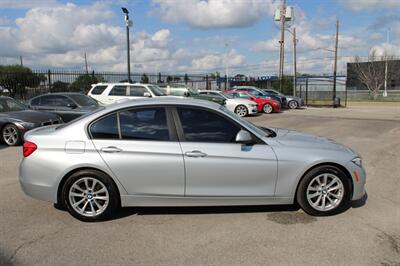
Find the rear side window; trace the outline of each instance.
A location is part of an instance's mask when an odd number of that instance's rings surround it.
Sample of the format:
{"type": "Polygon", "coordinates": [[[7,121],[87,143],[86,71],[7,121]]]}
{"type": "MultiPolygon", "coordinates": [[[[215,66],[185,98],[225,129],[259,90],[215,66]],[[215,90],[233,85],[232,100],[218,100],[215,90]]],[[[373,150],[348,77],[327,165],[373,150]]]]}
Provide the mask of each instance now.
{"type": "Polygon", "coordinates": [[[122,139],[133,140],[152,140],[165,141],[169,140],[169,133],[165,109],[161,107],[157,108],[156,107],[152,108],[148,108],[136,109],[121,111],[119,114],[121,133],[122,139]]]}
{"type": "Polygon", "coordinates": [[[222,143],[230,143],[235,142],[235,138],[237,134],[241,128],[226,118],[213,112],[208,111],[200,109],[188,108],[177,108],[180,119],[182,125],[184,136],[186,141],[195,142],[222,143]]]}
{"type": "Polygon", "coordinates": [[[105,117],[97,121],[91,126],[90,130],[91,134],[94,139],[119,139],[118,125],[117,118],[117,114],[115,113],[113,114],[105,117]]]}
{"type": "Polygon", "coordinates": [[[102,94],[107,87],[107,85],[98,85],[94,87],[91,92],[92,95],[98,95],[102,94]]]}
{"type": "Polygon", "coordinates": [[[148,92],[146,88],[142,86],[131,86],[130,89],[130,96],[139,97],[144,97],[144,93],[147,92],[148,92]]]}
{"type": "Polygon", "coordinates": [[[68,98],[64,96],[57,96],[53,98],[53,103],[52,105],[61,107],[65,107],[69,105],[74,104],[73,101],[72,101],[68,98]]]}
{"type": "Polygon", "coordinates": [[[112,96],[127,96],[127,86],[114,86],[110,92],[109,95],[112,96]]]}

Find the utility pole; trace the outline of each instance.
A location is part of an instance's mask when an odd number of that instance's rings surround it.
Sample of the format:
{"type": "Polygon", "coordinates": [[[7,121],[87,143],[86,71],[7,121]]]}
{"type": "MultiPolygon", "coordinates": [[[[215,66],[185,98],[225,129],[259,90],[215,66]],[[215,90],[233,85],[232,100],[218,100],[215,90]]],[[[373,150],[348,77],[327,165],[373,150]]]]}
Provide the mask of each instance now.
{"type": "Polygon", "coordinates": [[[293,70],[294,71],[293,76],[293,96],[296,96],[296,91],[297,67],[297,61],[296,48],[297,44],[296,33],[296,28],[293,28],[293,59],[294,63],[293,70]]]}
{"type": "Polygon", "coordinates": [[[285,32],[286,12],[286,0],[282,0],[282,3],[280,13],[280,26],[281,34],[279,44],[280,42],[280,59],[279,70],[280,88],[280,92],[282,92],[283,75],[284,63],[284,42],[285,32]]]}
{"type": "MultiPolygon", "coordinates": [[[[388,71],[388,55],[386,51],[385,56],[385,71],[384,84],[384,88],[383,97],[387,97],[387,87],[388,71]]],[[[387,40],[386,38],[387,47],[389,47],[389,39],[390,29],[387,29],[387,40]]]]}
{"type": "Polygon", "coordinates": [[[338,49],[339,31],[339,19],[337,19],[336,24],[336,37],[334,54],[334,70],[333,77],[334,75],[333,86],[333,106],[336,107],[336,85],[337,67],[337,57],[338,49]]]}
{"type": "Polygon", "coordinates": [[[122,10],[125,15],[126,28],[127,44],[127,64],[128,78],[128,82],[131,82],[130,63],[130,48],[129,31],[129,27],[132,26],[132,21],[129,20],[129,12],[126,8],[122,7],[122,10]]]}
{"type": "Polygon", "coordinates": [[[85,64],[86,73],[88,76],[88,69],[87,60],[86,51],[84,54],[85,64]]]}
{"type": "Polygon", "coordinates": [[[226,81],[225,83],[226,85],[228,81],[227,80],[229,76],[228,73],[228,55],[229,57],[228,52],[228,43],[225,43],[226,50],[225,63],[225,77],[226,81]]]}
{"type": "Polygon", "coordinates": [[[21,55],[20,58],[20,66],[23,66],[23,60],[21,55]]]}

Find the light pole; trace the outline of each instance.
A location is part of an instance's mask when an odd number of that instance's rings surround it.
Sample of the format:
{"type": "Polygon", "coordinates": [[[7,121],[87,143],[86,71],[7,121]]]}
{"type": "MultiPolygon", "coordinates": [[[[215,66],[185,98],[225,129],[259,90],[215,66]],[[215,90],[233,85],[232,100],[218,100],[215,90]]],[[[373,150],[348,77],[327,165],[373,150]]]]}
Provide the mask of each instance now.
{"type": "MultiPolygon", "coordinates": [[[[384,88],[383,97],[387,97],[387,87],[388,71],[388,56],[386,51],[385,56],[385,71],[384,84],[384,88]]],[[[391,28],[387,29],[387,37],[386,42],[388,49],[389,47],[389,39],[390,33],[390,29],[391,28]]]]}
{"type": "Polygon", "coordinates": [[[129,12],[126,7],[121,7],[122,10],[125,15],[126,28],[127,42],[127,66],[128,78],[128,82],[131,82],[130,63],[130,49],[129,32],[129,27],[132,26],[132,22],[133,21],[129,20],[129,12]]]}
{"type": "Polygon", "coordinates": [[[293,39],[293,96],[296,96],[296,91],[297,73],[297,48],[296,50],[298,40],[296,37],[296,29],[294,26],[293,31],[288,30],[290,29],[285,29],[292,35],[293,39]]]}

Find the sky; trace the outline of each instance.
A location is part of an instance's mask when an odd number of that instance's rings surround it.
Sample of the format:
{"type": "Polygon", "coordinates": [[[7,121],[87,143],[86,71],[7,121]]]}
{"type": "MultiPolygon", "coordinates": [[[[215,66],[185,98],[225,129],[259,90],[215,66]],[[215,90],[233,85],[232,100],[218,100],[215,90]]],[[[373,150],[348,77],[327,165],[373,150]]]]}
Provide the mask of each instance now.
{"type": "MultiPolygon", "coordinates": [[[[254,76],[270,76],[278,73],[279,53],[279,27],[273,20],[274,10],[281,4],[280,0],[107,0],[96,1],[81,0],[0,0],[0,64],[18,64],[22,55],[24,65],[34,69],[84,69],[84,54],[87,54],[89,69],[97,71],[126,72],[126,32],[124,18],[121,7],[128,8],[133,25],[130,29],[131,65],[132,71],[136,73],[218,73],[231,75],[242,74],[254,76]]],[[[293,44],[291,32],[296,28],[297,36],[297,52],[298,63],[297,72],[313,74],[330,74],[333,70],[333,54],[330,50],[334,48],[336,19],[339,19],[340,31],[338,57],[338,72],[345,74],[347,62],[351,62],[355,56],[366,57],[373,51],[378,55],[388,54],[400,58],[400,0],[287,0],[287,5],[293,7],[294,19],[288,26],[285,36],[285,74],[293,74],[293,44]]]]}

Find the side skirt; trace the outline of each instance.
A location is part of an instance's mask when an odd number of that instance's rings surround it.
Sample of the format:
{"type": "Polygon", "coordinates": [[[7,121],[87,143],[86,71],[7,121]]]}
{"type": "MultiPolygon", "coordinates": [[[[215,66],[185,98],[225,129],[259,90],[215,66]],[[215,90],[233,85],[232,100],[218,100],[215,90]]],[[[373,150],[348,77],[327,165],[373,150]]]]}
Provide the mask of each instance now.
{"type": "Polygon", "coordinates": [[[293,198],[285,197],[171,197],[143,196],[121,195],[121,207],[140,207],[161,206],[165,207],[170,206],[225,206],[256,205],[270,205],[293,204],[294,201],[293,198]]]}

